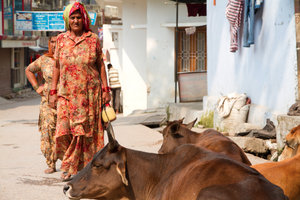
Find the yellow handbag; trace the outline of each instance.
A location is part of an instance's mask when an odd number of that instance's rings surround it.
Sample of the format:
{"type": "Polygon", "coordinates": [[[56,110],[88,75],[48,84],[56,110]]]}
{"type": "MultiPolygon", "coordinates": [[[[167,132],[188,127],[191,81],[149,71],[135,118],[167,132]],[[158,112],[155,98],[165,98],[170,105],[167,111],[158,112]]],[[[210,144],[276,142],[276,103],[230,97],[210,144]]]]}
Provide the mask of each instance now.
{"type": "Polygon", "coordinates": [[[116,115],[114,109],[109,105],[111,104],[105,104],[105,105],[102,110],[102,119],[104,122],[113,121],[116,119],[116,115]]]}

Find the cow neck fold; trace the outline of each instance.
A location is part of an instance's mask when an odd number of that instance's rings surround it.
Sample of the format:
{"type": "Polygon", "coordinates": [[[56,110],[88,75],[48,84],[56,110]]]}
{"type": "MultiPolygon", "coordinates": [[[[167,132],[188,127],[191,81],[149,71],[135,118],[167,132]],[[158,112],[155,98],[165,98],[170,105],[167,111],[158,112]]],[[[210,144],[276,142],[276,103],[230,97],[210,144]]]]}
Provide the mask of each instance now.
{"type": "Polygon", "coordinates": [[[126,149],[127,164],[126,169],[127,167],[127,174],[129,178],[130,182],[130,186],[133,191],[134,199],[139,200],[145,200],[145,196],[150,198],[153,191],[153,187],[155,187],[160,180],[160,176],[164,170],[164,164],[165,160],[161,159],[162,155],[142,152],[128,149],[126,149]]]}

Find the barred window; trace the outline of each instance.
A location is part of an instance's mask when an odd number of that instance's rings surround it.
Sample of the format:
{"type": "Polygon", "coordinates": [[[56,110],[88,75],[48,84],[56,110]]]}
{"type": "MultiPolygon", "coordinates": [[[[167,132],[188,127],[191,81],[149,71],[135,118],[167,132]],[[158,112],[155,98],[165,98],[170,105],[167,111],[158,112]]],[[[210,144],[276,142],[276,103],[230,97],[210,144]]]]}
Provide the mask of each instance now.
{"type": "Polygon", "coordinates": [[[178,38],[179,42],[178,49],[179,47],[178,56],[178,69],[177,67],[178,72],[206,72],[207,70],[207,64],[206,43],[206,26],[202,26],[204,27],[197,27],[195,33],[190,35],[186,34],[185,28],[179,28],[179,36],[178,38]]]}

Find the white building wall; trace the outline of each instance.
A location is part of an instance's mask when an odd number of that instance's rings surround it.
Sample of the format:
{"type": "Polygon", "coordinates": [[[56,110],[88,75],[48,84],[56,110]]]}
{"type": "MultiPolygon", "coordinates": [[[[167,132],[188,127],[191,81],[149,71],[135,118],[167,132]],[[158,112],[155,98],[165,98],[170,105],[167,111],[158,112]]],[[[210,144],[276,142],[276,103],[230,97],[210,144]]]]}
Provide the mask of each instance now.
{"type": "Polygon", "coordinates": [[[260,105],[266,108],[267,112],[264,114],[273,113],[286,113],[288,109],[295,101],[297,93],[297,80],[296,45],[295,31],[294,0],[273,0],[271,1],[264,1],[264,6],[256,13],[255,30],[255,44],[248,48],[244,48],[239,45],[239,50],[235,53],[229,52],[230,44],[230,39],[229,24],[225,14],[225,9],[228,1],[217,1],[216,7],[209,1],[207,5],[208,13],[207,20],[208,28],[207,26],[208,69],[208,95],[213,96],[224,95],[232,92],[245,93],[251,98],[252,103],[260,105]]]}
{"type": "Polygon", "coordinates": [[[148,25],[147,34],[147,60],[148,90],[148,107],[150,108],[162,106],[168,102],[174,102],[175,95],[174,72],[174,46],[175,48],[174,39],[174,28],[160,26],[164,23],[167,22],[175,21],[175,5],[169,5],[163,4],[164,0],[152,0],[148,1],[147,12],[148,13],[147,18],[148,25]]]}
{"type": "MultiPolygon", "coordinates": [[[[176,6],[174,2],[162,0],[148,0],[147,7],[147,69],[148,81],[147,85],[148,89],[148,108],[153,108],[163,106],[167,103],[176,101],[175,100],[174,65],[175,47],[175,33],[176,11],[176,6]]],[[[205,17],[188,17],[187,8],[185,4],[179,4],[179,26],[187,26],[196,25],[200,22],[205,22],[206,21],[205,17]]]]}
{"type": "Polygon", "coordinates": [[[123,35],[122,33],[123,41],[122,57],[123,75],[123,83],[122,87],[123,93],[123,109],[124,115],[129,115],[132,111],[140,109],[147,109],[147,86],[146,63],[146,24],[147,22],[146,17],[147,13],[146,4],[146,0],[127,0],[123,2],[123,14],[122,18],[123,22],[123,35]],[[133,29],[133,26],[138,27],[133,29]]]}
{"type": "Polygon", "coordinates": [[[123,76],[122,57],[122,51],[123,47],[122,42],[122,26],[120,25],[103,25],[103,52],[105,55],[107,50],[108,51],[110,56],[110,60],[105,60],[105,65],[107,66],[108,62],[112,64],[114,68],[118,69],[119,73],[119,78],[122,86],[123,84],[123,76]],[[116,34],[117,36],[117,40],[113,39],[115,40],[113,42],[112,34],[116,34]]]}
{"type": "MultiPolygon", "coordinates": [[[[122,71],[123,70],[121,61],[122,59],[122,34],[122,26],[120,25],[104,25],[103,28],[103,50],[105,54],[107,49],[110,55],[110,61],[106,61],[106,66],[109,62],[110,63],[116,68],[120,71],[122,71]],[[118,35],[117,41],[113,41],[112,37],[112,33],[114,33],[118,35]]],[[[120,76],[122,76],[122,72],[118,72],[120,73],[120,76]]]]}

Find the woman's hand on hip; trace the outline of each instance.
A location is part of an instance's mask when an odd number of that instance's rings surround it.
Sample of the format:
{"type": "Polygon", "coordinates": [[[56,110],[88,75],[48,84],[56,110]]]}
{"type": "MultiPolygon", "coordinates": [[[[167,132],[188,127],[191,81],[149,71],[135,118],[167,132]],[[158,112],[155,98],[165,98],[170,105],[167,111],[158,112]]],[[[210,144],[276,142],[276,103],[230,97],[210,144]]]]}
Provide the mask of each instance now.
{"type": "Polygon", "coordinates": [[[57,94],[52,94],[54,95],[49,95],[49,103],[50,107],[55,109],[56,108],[57,100],[58,99],[57,94]]]}
{"type": "Polygon", "coordinates": [[[40,85],[36,91],[40,96],[41,96],[45,95],[43,93],[44,86],[42,84],[41,87],[40,85]]]}
{"type": "Polygon", "coordinates": [[[104,102],[102,102],[106,104],[110,102],[111,98],[111,96],[109,92],[103,92],[102,94],[102,98],[104,102]]]}

